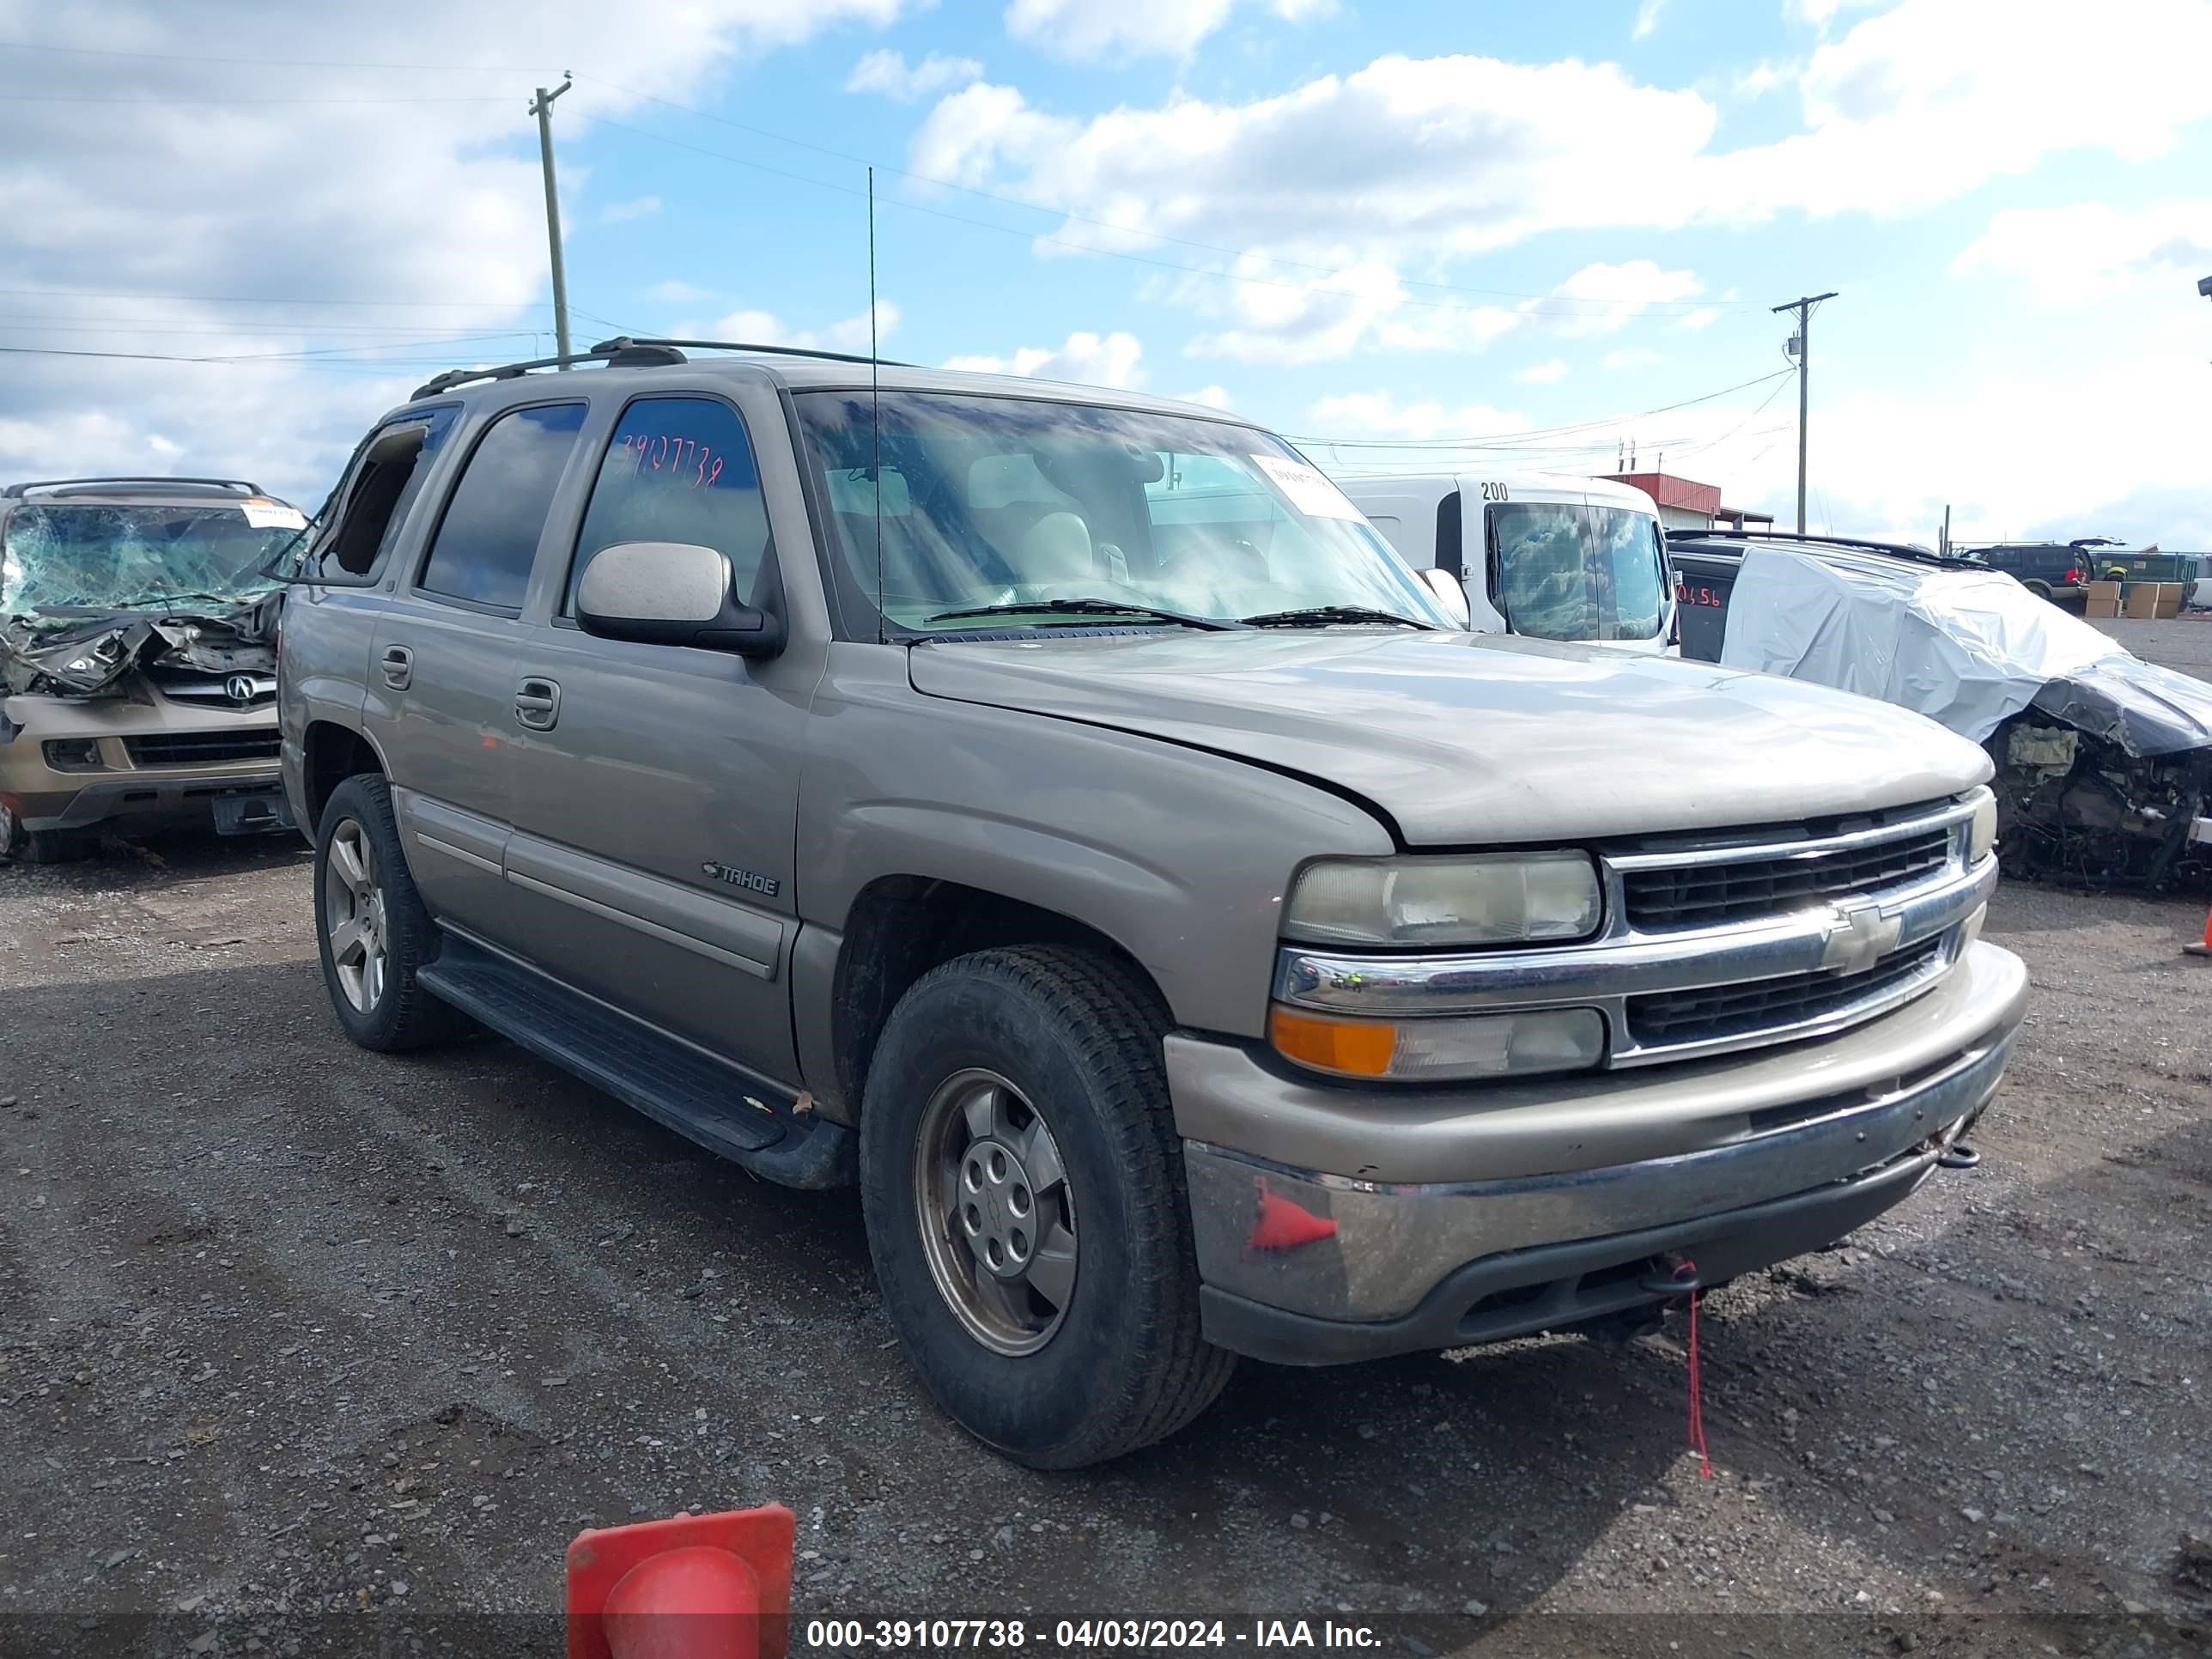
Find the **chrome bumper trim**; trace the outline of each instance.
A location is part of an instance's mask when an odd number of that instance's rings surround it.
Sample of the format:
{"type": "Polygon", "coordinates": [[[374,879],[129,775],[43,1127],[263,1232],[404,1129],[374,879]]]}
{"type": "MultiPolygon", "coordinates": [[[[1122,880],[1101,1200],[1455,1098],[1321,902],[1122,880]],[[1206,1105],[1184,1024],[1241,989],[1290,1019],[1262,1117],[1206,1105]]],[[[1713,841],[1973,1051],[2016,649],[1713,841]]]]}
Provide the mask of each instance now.
{"type": "Polygon", "coordinates": [[[1201,1279],[1207,1285],[1273,1307],[1329,1319],[1384,1320],[1410,1310],[1445,1276],[1469,1262],[1510,1251],[1625,1233],[1730,1211],[1845,1182],[1909,1158],[1932,1163],[1996,1092],[2009,1054],[2015,1021],[2009,1021],[1931,1070],[1850,1107],[1702,1152],[1549,1176],[1425,1185],[1390,1184],[1293,1170],[1200,1141],[1186,1142],[1185,1160],[1201,1279]],[[1336,1223],[1334,1235],[1293,1249],[1255,1249],[1249,1240],[1261,1190],[1336,1223]]]}

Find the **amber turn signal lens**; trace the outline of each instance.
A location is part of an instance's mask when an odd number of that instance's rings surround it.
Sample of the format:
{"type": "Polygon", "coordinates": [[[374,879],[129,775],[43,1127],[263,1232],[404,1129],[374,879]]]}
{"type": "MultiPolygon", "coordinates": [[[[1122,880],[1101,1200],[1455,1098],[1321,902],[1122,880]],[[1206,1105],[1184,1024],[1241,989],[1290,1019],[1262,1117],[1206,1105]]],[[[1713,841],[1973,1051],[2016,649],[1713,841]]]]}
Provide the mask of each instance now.
{"type": "Polygon", "coordinates": [[[1309,1066],[1340,1074],[1379,1078],[1389,1074],[1399,1036],[1395,1024],[1385,1022],[1340,1019],[1295,1012],[1278,1005],[1270,1011],[1270,1039],[1274,1048],[1285,1056],[1309,1066]]]}

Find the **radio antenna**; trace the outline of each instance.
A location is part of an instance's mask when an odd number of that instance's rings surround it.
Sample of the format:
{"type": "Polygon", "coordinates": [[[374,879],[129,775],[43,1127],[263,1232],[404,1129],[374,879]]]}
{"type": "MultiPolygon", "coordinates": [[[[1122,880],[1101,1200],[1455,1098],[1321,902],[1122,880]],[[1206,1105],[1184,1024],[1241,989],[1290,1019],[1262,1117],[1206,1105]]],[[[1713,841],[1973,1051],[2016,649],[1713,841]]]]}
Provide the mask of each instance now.
{"type": "Polygon", "coordinates": [[[875,208],[872,165],[867,168],[866,184],[868,252],[871,396],[872,470],[871,479],[874,513],[875,560],[878,577],[878,644],[885,641],[884,593],[880,412],[879,362],[875,238],[875,208]]]}

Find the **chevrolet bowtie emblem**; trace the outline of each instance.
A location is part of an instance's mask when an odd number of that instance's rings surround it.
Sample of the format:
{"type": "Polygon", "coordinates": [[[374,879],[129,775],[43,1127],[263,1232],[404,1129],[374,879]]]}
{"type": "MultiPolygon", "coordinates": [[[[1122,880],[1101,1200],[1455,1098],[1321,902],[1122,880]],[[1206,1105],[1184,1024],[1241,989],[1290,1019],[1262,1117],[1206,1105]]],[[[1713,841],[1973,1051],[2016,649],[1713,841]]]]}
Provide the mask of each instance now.
{"type": "Polygon", "coordinates": [[[1885,915],[1875,903],[1835,906],[1822,952],[1821,967],[1847,975],[1865,972],[1897,947],[1901,933],[1901,918],[1885,915]]]}

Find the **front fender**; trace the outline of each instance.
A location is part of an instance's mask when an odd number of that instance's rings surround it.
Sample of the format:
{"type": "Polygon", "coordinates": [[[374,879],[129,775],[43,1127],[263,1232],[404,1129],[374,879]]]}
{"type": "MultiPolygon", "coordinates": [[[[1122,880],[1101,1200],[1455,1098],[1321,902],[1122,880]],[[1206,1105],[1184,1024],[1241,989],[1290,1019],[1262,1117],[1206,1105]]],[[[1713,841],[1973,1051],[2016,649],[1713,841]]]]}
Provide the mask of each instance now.
{"type": "Polygon", "coordinates": [[[872,883],[895,875],[954,882],[1069,917],[1113,939],[1152,975],[1182,1026],[1255,1037],[1262,1036],[1282,901],[1297,866],[1317,855],[1384,855],[1395,849],[1383,824],[1357,804],[1302,780],[1217,755],[1092,724],[923,696],[907,684],[896,647],[836,647],[816,702],[799,817],[799,895],[802,924],[840,933],[856,898],[872,883]]]}

